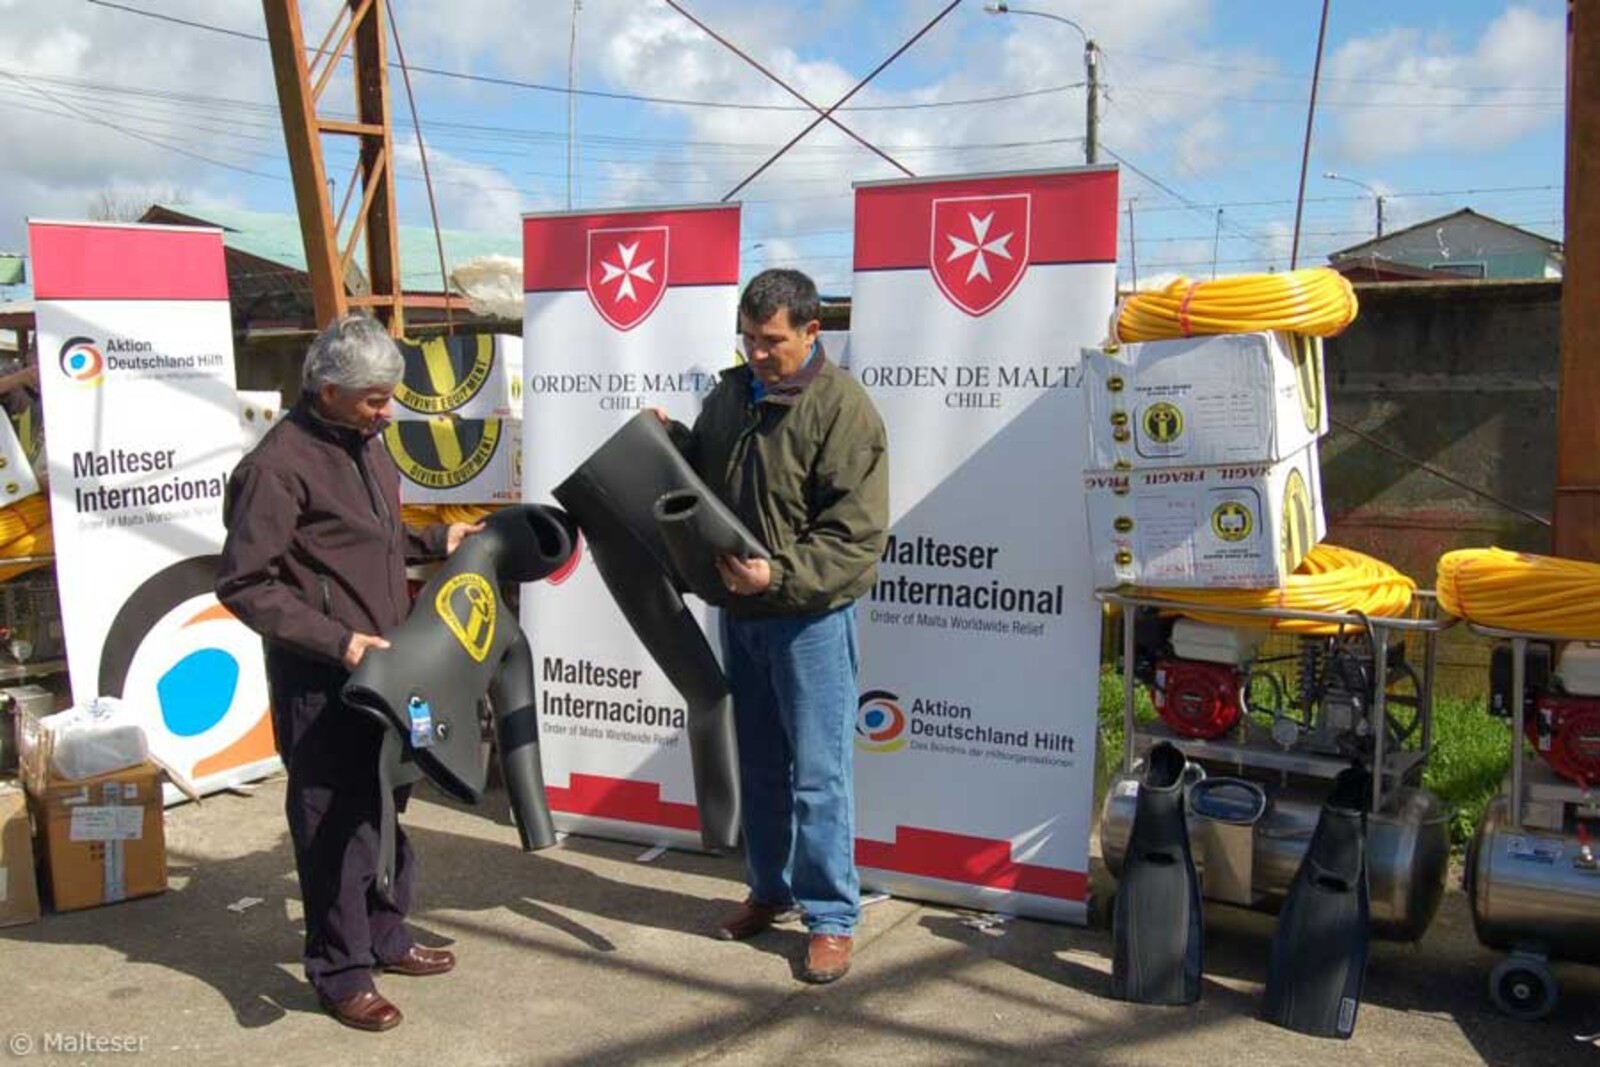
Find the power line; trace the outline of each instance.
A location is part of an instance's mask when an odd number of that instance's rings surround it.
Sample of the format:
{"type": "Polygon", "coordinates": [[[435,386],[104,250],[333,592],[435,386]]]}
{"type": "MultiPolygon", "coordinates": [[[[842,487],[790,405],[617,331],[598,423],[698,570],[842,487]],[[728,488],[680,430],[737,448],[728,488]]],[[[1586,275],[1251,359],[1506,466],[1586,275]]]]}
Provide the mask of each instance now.
{"type": "MultiPolygon", "coordinates": [[[[1477,85],[1455,86],[1444,83],[1397,79],[1323,76],[1322,81],[1346,84],[1361,84],[1427,88],[1463,89],[1486,92],[1505,91],[1520,91],[1564,94],[1565,86],[1491,86],[1477,85]]],[[[1246,73],[1304,83],[1309,79],[1309,72],[1288,72],[1264,68],[1207,62],[1146,53],[1118,50],[1113,54],[1158,61],[1166,64],[1227,71],[1231,74],[1246,73]]]]}
{"type": "MultiPolygon", "coordinates": [[[[1189,209],[1209,218],[1213,207],[1218,205],[1205,206],[1198,204],[1141,168],[1134,164],[1122,155],[1102,142],[1099,147],[1125,167],[1179,202],[1189,209]]],[[[1268,239],[1251,233],[1231,221],[1224,222],[1226,228],[1257,245],[1270,248],[1268,239]]]]}
{"type": "MultiPolygon", "coordinates": [[[[1565,110],[1565,100],[1515,102],[1511,101],[1397,101],[1372,99],[1360,100],[1319,100],[1318,107],[1406,109],[1441,109],[1452,110],[1468,108],[1506,110],[1565,110]]],[[[1304,99],[1263,97],[1213,92],[1197,89],[1178,87],[1169,88],[1133,85],[1123,83],[1109,88],[1139,95],[1162,95],[1267,105],[1304,105],[1304,99]]]]}
{"type": "MultiPolygon", "coordinates": [[[[1545,185],[1485,187],[1450,190],[1402,191],[1384,194],[1386,200],[1409,198],[1419,199],[1524,192],[1562,191],[1565,186],[1558,184],[1545,185]]],[[[1296,202],[1291,198],[1280,198],[1216,202],[1199,206],[1210,208],[1222,207],[1229,208],[1290,205],[1296,202]]],[[[1307,197],[1305,203],[1355,202],[1371,199],[1363,195],[1333,195],[1321,197],[1307,197]]],[[[1191,210],[1190,205],[1160,206],[1140,207],[1141,214],[1163,211],[1191,210]]]]}
{"type": "MultiPolygon", "coordinates": [[[[640,138],[610,135],[596,135],[579,138],[582,143],[617,148],[636,148],[643,150],[667,147],[728,149],[752,155],[770,152],[772,143],[713,141],[665,138],[640,138]]],[[[70,87],[56,90],[60,96],[105,106],[101,101],[123,95],[141,97],[158,91],[40,75],[30,72],[10,72],[0,66],[0,73],[14,73],[25,80],[70,87]]],[[[276,111],[269,105],[189,94],[170,94],[183,100],[153,101],[157,106],[182,108],[191,105],[203,112],[209,103],[260,109],[264,114],[258,122],[239,117],[215,118],[230,123],[229,127],[195,127],[255,140],[264,139],[238,133],[234,128],[242,125],[281,132],[281,123],[267,120],[265,113],[276,111]]],[[[1056,146],[1081,143],[1082,137],[1055,137],[991,142],[886,144],[888,148],[907,153],[949,152],[1056,146]]],[[[506,135],[524,136],[535,141],[564,140],[564,134],[546,130],[436,120],[428,123],[433,132],[428,141],[441,141],[440,131],[492,137],[500,144],[506,135]]],[[[854,155],[853,146],[820,146],[807,154],[854,155]]],[[[167,121],[155,114],[124,108],[121,114],[167,121]]],[[[500,148],[492,151],[480,149],[484,154],[525,155],[520,150],[500,148]]],[[[589,156],[590,162],[633,162],[589,156]]],[[[178,112],[185,122],[193,123],[190,113],[178,112]]],[[[706,165],[703,159],[687,161],[696,166],[706,165]]],[[[650,157],[651,165],[659,165],[664,161],[650,157]]],[[[354,117],[334,112],[335,117],[354,117]]]]}
{"type": "Polygon", "coordinates": [[[45,99],[89,122],[107,128],[144,143],[200,161],[248,175],[282,181],[288,181],[284,177],[225,162],[208,156],[123,127],[83,111],[71,104],[54,97],[45,89],[30,85],[18,76],[0,71],[0,76],[6,77],[31,90],[45,99]]]}
{"type": "MultiPolygon", "coordinates": [[[[576,88],[484,75],[476,75],[424,66],[409,65],[411,73],[518,89],[630,102],[639,102],[684,107],[744,111],[811,113],[813,109],[796,105],[759,104],[701,100],[576,88]]],[[[1071,91],[1084,87],[1083,81],[1061,85],[965,99],[898,104],[861,105],[839,108],[839,112],[896,112],[994,104],[1071,91]]],[[[257,42],[267,42],[265,36],[174,16],[104,0],[85,0],[89,4],[199,30],[257,42]]]]}

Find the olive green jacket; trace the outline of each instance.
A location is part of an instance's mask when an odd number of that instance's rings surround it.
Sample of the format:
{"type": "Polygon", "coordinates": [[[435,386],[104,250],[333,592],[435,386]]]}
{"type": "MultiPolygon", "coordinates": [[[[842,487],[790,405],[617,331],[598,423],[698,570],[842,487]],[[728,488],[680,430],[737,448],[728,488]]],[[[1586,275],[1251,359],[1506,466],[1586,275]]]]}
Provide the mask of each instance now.
{"type": "Polygon", "coordinates": [[[674,437],[699,474],[771,551],[771,586],[760,595],[734,597],[726,609],[734,616],[748,617],[820,614],[853,602],[874,585],[876,564],[884,549],[889,516],[887,439],[883,423],[864,388],[825,356],[819,343],[815,356],[792,378],[767,389],[760,402],[752,402],[752,372],[746,365],[723,371],[690,432],[675,423],[674,437]]]}

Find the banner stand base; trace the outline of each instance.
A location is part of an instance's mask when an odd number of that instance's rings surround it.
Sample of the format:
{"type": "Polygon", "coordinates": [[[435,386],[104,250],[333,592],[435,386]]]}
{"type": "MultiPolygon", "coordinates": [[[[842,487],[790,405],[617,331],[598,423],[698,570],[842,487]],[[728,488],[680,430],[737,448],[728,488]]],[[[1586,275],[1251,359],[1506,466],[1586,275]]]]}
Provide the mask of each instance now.
{"type": "Polygon", "coordinates": [[[662,846],[678,851],[709,855],[719,854],[703,847],[699,832],[571,813],[552,812],[553,819],[557,832],[615,842],[651,846],[662,846]]]}
{"type": "Polygon", "coordinates": [[[862,867],[860,871],[862,890],[887,892],[894,897],[934,904],[992,912],[1019,917],[1082,926],[1088,923],[1087,901],[1071,900],[1029,893],[862,867]]]}

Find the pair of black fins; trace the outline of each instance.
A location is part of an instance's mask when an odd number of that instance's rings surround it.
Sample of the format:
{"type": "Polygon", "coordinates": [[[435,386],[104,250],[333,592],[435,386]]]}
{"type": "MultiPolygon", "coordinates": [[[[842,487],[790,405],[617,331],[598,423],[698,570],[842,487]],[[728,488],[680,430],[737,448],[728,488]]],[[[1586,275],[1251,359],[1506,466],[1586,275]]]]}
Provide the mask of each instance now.
{"type": "MultiPolygon", "coordinates": [[[[1263,1017],[1281,1027],[1314,1036],[1349,1038],[1353,1032],[1368,955],[1369,901],[1365,855],[1365,805],[1370,779],[1366,770],[1352,766],[1337,777],[1279,916],[1268,967],[1263,1017]]],[[[1203,967],[1203,930],[1200,886],[1189,843],[1185,813],[1186,759],[1176,746],[1163,742],[1150,749],[1113,908],[1113,994],[1120,999],[1153,1005],[1183,1005],[1199,1000],[1203,967]]]]}
{"type": "Polygon", "coordinates": [[[525,633],[499,596],[501,585],[539,581],[566,566],[579,547],[580,526],[598,570],[634,632],[688,704],[689,743],[704,847],[725,852],[737,846],[740,826],[737,744],[726,678],[681,595],[690,591],[715,604],[728,596],[713,564],[718,554],[765,558],[767,550],[701,482],[653,413],[642,413],[623,426],[554,492],[566,510],[538,505],[511,507],[489,516],[482,533],[466,539],[421,591],[410,617],[387,637],[392,647],[366,656],[343,690],[344,700],[385,723],[378,777],[384,809],[377,891],[387,898],[392,891],[394,866],[393,787],[424,774],[449,795],[476,805],[487,783],[487,752],[481,741],[477,710],[483,695],[490,697],[504,778],[524,850],[536,850],[556,843],[539,757],[534,664],[525,633]]]}

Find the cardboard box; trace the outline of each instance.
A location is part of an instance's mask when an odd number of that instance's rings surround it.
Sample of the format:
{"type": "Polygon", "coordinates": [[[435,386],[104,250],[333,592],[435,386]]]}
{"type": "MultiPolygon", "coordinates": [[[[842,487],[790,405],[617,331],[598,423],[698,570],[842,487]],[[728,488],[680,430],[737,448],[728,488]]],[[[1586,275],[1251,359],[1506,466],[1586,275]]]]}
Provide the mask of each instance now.
{"type": "Polygon", "coordinates": [[[254,448],[281,416],[283,412],[282,395],[276,391],[255,391],[239,390],[237,394],[239,402],[241,428],[244,450],[248,452],[254,448]]]}
{"type": "Polygon", "coordinates": [[[1327,410],[1321,339],[1288,334],[1260,332],[1129,344],[1112,351],[1084,349],[1084,392],[1089,430],[1089,469],[1100,470],[1274,462],[1289,458],[1327,432],[1327,410]]]}
{"type": "Polygon", "coordinates": [[[521,338],[514,335],[458,334],[419,341],[400,340],[399,346],[405,361],[404,377],[395,394],[397,419],[423,419],[446,414],[469,420],[501,419],[520,420],[523,415],[523,351],[521,338]]]}
{"type": "Polygon", "coordinates": [[[26,795],[18,784],[0,782],[0,927],[31,923],[38,920],[40,912],[31,828],[26,795]]]}
{"type": "Polygon", "coordinates": [[[401,474],[401,500],[406,505],[521,503],[522,433],[520,420],[458,420],[448,415],[422,420],[395,420],[384,432],[385,443],[401,474]]]}
{"type": "Polygon", "coordinates": [[[76,910],[164,892],[167,886],[161,771],[151,763],[84,781],[53,780],[31,798],[42,847],[42,865],[51,900],[56,911],[76,910]]]}
{"type": "Polygon", "coordinates": [[[1103,586],[1127,583],[1163,587],[1273,587],[1281,584],[1326,532],[1317,451],[1314,443],[1281,462],[1205,467],[1152,468],[1128,471],[1091,471],[1084,474],[1096,583],[1103,586]]]}
{"type": "Polygon", "coordinates": [[[24,787],[31,792],[41,791],[50,777],[50,760],[53,753],[53,737],[40,721],[57,712],[58,701],[54,693],[43,687],[31,684],[9,687],[0,691],[0,697],[14,713],[19,760],[18,773],[24,787]]]}

